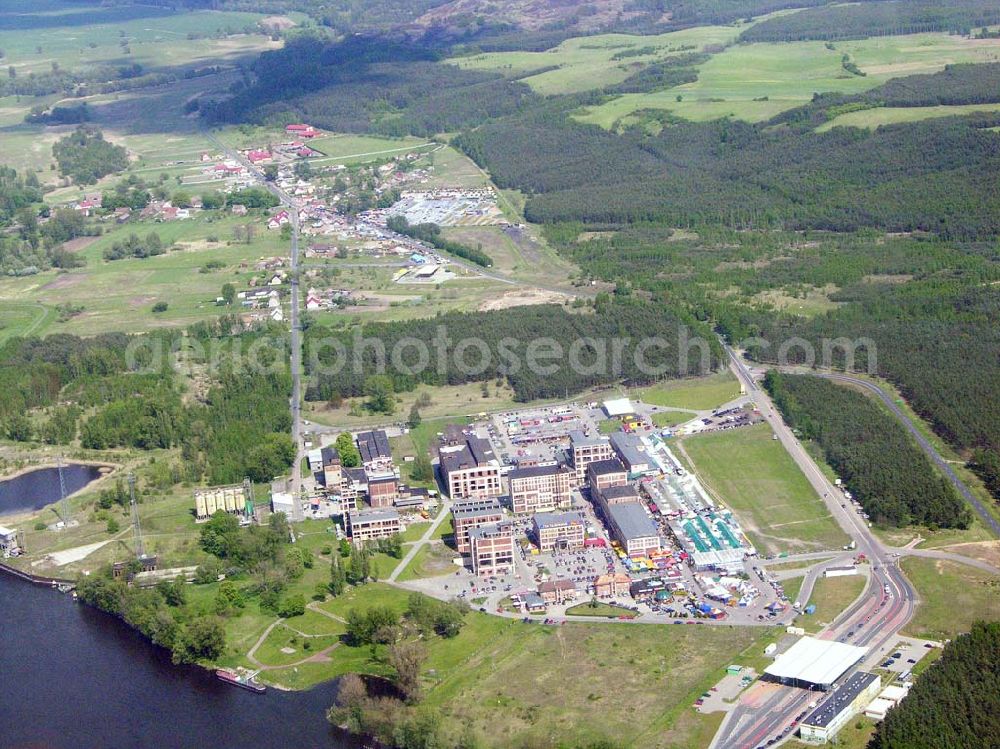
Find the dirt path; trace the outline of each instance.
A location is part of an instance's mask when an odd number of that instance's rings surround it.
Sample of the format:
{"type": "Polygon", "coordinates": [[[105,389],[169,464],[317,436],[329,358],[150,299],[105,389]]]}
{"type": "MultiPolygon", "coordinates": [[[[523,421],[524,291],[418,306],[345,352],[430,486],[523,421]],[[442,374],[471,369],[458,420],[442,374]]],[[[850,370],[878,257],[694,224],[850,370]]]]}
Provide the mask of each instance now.
{"type": "MultiPolygon", "coordinates": [[[[324,635],[310,635],[302,632],[287,624],[285,619],[279,618],[268,626],[248,652],[246,657],[261,671],[270,671],[293,668],[306,663],[314,662],[326,662],[330,660],[329,654],[341,645],[339,641],[324,649],[292,663],[277,665],[266,665],[256,658],[256,652],[263,644],[272,631],[279,625],[283,625],[303,638],[320,637],[324,635]]],[[[306,606],[311,610],[343,623],[345,620],[315,607],[315,602],[306,606]]]]}

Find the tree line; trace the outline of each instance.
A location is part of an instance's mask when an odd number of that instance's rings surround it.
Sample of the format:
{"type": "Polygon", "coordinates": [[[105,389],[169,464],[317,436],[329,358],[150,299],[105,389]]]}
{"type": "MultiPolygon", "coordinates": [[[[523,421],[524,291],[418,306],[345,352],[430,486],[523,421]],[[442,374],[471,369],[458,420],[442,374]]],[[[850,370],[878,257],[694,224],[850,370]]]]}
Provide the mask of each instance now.
{"type": "Polygon", "coordinates": [[[387,227],[393,231],[421,241],[437,249],[467,260],[484,268],[492,267],[492,260],[488,254],[479,249],[442,237],[440,225],[432,223],[426,223],[411,225],[404,216],[392,216],[387,219],[387,227]]]}
{"type": "Polygon", "coordinates": [[[771,369],[765,377],[764,384],[786,421],[806,438],[817,441],[827,461],[876,523],[893,526],[919,524],[933,528],[967,527],[971,520],[971,513],[950,483],[935,471],[928,458],[911,440],[901,425],[865,395],[822,378],[805,375],[785,375],[771,369]]]}
{"type": "Polygon", "coordinates": [[[889,711],[868,744],[868,749],[939,749],[943,747],[978,747],[982,749],[997,749],[1000,745],[1000,622],[976,622],[969,633],[962,634],[945,646],[940,659],[917,680],[898,706],[889,711]]]}
{"type": "Polygon", "coordinates": [[[870,2],[851,4],[832,4],[815,7],[765,20],[745,30],[739,39],[744,42],[782,42],[806,40],[831,40],[862,39],[880,36],[946,31],[968,35],[973,27],[988,26],[1000,22],[1000,8],[989,0],[949,0],[948,4],[929,0],[912,0],[904,3],[870,2]]]}
{"type": "Polygon", "coordinates": [[[586,389],[623,380],[633,384],[648,384],[659,378],[702,375],[718,366],[722,359],[710,331],[701,324],[654,303],[629,299],[601,304],[592,314],[574,314],[557,305],[535,305],[488,312],[452,312],[429,319],[372,323],[336,330],[315,326],[306,330],[307,374],[311,377],[305,398],[315,401],[372,394],[366,387],[371,376],[383,371],[396,392],[408,391],[419,385],[452,385],[506,378],[519,401],[568,396],[586,389]],[[563,349],[560,355],[539,359],[540,367],[528,367],[529,352],[539,340],[555,342],[563,349]],[[678,351],[684,326],[688,336],[704,338],[706,359],[702,361],[702,349],[696,346],[689,353],[678,351]],[[458,362],[459,341],[476,341],[458,362]],[[343,347],[342,367],[335,368],[337,353],[333,340],[343,347]],[[426,343],[428,359],[424,359],[411,341],[426,343]],[[441,347],[434,343],[442,329],[450,341],[441,347]],[[568,354],[573,345],[580,367],[574,367],[568,354]],[[615,342],[621,342],[620,356],[612,357],[615,342]],[[642,345],[654,339],[657,345],[642,345]],[[636,358],[641,345],[642,357],[636,358]]]}

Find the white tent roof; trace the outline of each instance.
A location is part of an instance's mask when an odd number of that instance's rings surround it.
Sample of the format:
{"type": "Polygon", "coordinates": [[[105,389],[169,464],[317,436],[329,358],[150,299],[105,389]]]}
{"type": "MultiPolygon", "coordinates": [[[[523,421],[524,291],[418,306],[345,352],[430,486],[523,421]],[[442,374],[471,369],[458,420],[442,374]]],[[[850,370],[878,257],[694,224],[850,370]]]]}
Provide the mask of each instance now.
{"type": "Polygon", "coordinates": [[[830,684],[864,657],[869,649],[837,642],[807,637],[803,637],[765,669],[765,674],[784,679],[792,679],[821,685],[830,684]]]}
{"type": "Polygon", "coordinates": [[[634,413],[634,409],[629,398],[619,398],[605,401],[603,405],[606,413],[610,417],[629,415],[634,413]]]}

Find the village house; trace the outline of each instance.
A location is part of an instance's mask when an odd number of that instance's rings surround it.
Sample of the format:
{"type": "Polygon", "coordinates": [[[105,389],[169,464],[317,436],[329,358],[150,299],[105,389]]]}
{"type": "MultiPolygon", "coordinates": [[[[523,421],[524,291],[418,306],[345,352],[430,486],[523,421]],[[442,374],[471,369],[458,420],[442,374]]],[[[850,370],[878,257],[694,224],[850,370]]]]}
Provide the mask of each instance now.
{"type": "Polygon", "coordinates": [[[554,605],[561,605],[576,598],[577,592],[575,583],[571,580],[563,578],[554,578],[540,583],[538,587],[538,593],[547,604],[554,605]]]}
{"type": "Polygon", "coordinates": [[[622,597],[629,593],[629,587],[631,583],[631,579],[627,574],[621,573],[612,573],[598,576],[594,583],[595,595],[599,598],[615,598],[622,597]]]}
{"type": "Polygon", "coordinates": [[[267,225],[269,229],[278,229],[290,222],[290,217],[288,211],[282,210],[271,216],[267,225]]]}
{"type": "Polygon", "coordinates": [[[258,164],[272,161],[273,157],[272,153],[270,151],[254,149],[247,152],[247,159],[252,164],[258,164]]]}
{"type": "Polygon", "coordinates": [[[79,212],[86,217],[91,217],[101,208],[103,197],[101,193],[94,193],[85,196],[73,205],[74,210],[79,212]]]}
{"type": "Polygon", "coordinates": [[[312,126],[307,124],[300,123],[287,125],[285,129],[286,133],[292,134],[296,137],[309,138],[313,138],[319,136],[320,132],[312,126]]]}

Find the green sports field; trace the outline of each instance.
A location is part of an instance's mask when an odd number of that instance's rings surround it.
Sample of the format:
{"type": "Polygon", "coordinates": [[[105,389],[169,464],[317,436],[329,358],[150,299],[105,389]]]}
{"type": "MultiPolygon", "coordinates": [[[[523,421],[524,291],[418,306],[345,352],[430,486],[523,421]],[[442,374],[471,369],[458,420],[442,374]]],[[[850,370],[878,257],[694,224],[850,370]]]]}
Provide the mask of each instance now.
{"type": "Polygon", "coordinates": [[[754,426],[689,437],[682,444],[707,489],[721,499],[737,513],[743,527],[759,550],[769,553],[838,549],[848,540],[802,473],[779,441],[772,439],[772,431],[766,423],[754,426]]]}

